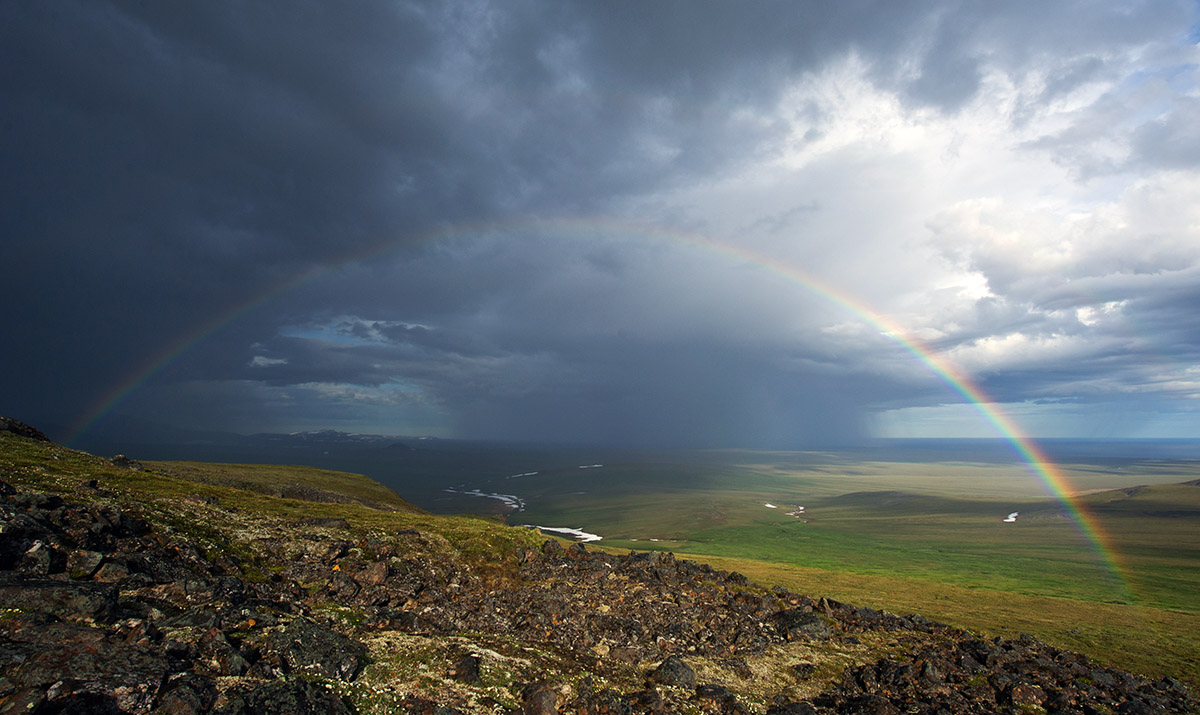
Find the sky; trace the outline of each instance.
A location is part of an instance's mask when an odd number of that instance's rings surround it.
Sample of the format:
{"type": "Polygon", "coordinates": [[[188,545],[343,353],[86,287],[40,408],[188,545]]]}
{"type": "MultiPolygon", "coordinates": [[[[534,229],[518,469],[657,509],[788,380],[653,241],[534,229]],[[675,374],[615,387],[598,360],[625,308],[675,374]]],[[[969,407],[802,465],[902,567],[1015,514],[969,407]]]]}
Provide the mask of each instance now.
{"type": "Polygon", "coordinates": [[[667,446],[810,448],[884,437],[997,437],[963,386],[1031,437],[1200,438],[1200,5],[1194,0],[1139,2],[578,2],[553,0],[327,3],[56,1],[0,3],[0,299],[4,312],[0,413],[43,426],[70,441],[126,419],[125,423],[248,433],[320,429],[497,440],[667,446]]]}

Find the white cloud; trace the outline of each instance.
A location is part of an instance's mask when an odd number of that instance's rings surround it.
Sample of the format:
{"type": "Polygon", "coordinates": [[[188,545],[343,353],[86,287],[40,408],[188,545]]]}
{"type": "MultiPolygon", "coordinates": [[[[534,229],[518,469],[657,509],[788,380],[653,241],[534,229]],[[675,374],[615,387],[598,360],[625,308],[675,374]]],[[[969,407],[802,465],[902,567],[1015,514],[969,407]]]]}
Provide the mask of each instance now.
{"type": "MultiPolygon", "coordinates": [[[[1064,145],[1046,137],[1068,136],[1088,124],[1090,162],[1129,167],[1139,126],[1158,121],[1185,104],[1133,48],[1110,56],[1061,60],[1077,69],[1074,79],[1059,82],[1053,65],[1031,65],[1010,73],[1000,66],[984,65],[979,94],[952,114],[913,106],[894,91],[874,83],[867,63],[853,54],[797,79],[772,118],[791,123],[785,141],[730,174],[644,199],[633,210],[665,218],[684,215],[713,234],[815,275],[904,329],[904,334],[937,344],[950,365],[974,378],[1033,373],[1025,388],[1028,397],[1117,396],[1134,391],[1188,395],[1187,362],[1164,358],[1134,332],[1143,305],[1184,291],[1200,267],[1200,174],[1193,168],[1143,166],[1098,177],[1063,158],[1064,145]],[[1157,379],[1140,363],[1166,363],[1157,379]]],[[[818,337],[846,370],[889,371],[883,354],[897,346],[871,342],[870,330],[829,304],[807,310],[805,341],[818,337]]],[[[1019,395],[1022,388],[1003,381],[999,392],[1019,395]]],[[[892,361],[890,371],[897,378],[911,372],[892,361]]],[[[1039,405],[1021,411],[1035,423],[1039,405]]],[[[1183,66],[1175,73],[1194,74],[1194,68],[1183,66]]]]}

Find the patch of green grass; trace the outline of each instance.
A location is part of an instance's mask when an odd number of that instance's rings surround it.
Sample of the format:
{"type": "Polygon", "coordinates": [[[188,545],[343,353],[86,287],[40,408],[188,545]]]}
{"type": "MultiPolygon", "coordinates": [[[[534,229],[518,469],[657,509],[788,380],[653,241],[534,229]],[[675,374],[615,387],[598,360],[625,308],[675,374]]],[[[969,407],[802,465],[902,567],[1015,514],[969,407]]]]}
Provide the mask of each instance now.
{"type": "Polygon", "coordinates": [[[1084,653],[1101,662],[1156,677],[1170,675],[1200,685],[1200,643],[1193,634],[1200,632],[1200,612],[1088,601],[958,585],[891,574],[862,574],[747,559],[703,556],[693,557],[723,569],[739,571],[758,583],[783,586],[794,591],[901,614],[918,613],[926,617],[987,635],[1015,636],[1027,632],[1056,646],[1084,653]]]}
{"type": "MultiPolygon", "coordinates": [[[[504,576],[516,570],[515,554],[526,548],[538,546],[545,538],[530,530],[505,528],[493,521],[476,517],[437,516],[415,508],[387,489],[363,476],[302,467],[146,462],[142,471],[112,465],[108,460],[53,444],[34,441],[4,432],[0,434],[0,478],[23,489],[58,494],[70,500],[85,492],[90,500],[106,502],[162,526],[192,543],[210,558],[236,565],[247,579],[266,578],[271,570],[258,557],[250,542],[277,520],[292,523],[312,518],[342,518],[352,527],[340,535],[358,543],[368,536],[391,540],[399,529],[418,529],[422,542],[437,561],[469,568],[478,575],[504,576]],[[321,501],[273,496],[275,482],[311,488],[321,501]],[[348,503],[326,501],[329,495],[344,497],[348,503]]],[[[358,547],[360,555],[371,556],[364,542],[358,547]]]]}
{"type": "Polygon", "coordinates": [[[292,496],[317,501],[355,502],[380,508],[404,511],[419,511],[391,490],[365,476],[295,465],[224,464],[189,462],[145,462],[147,469],[182,479],[205,484],[225,486],[277,496],[292,496]]]}
{"type": "MultiPolygon", "coordinates": [[[[604,536],[607,548],[666,549],[742,573],[762,582],[877,608],[921,614],[975,630],[1013,635],[1023,631],[1135,671],[1200,681],[1200,648],[1193,634],[1200,629],[1200,487],[1177,484],[1200,477],[1200,463],[1184,461],[1057,465],[1078,490],[1094,492],[1078,497],[1089,513],[1093,540],[1064,505],[1045,496],[1044,486],[1020,464],[857,462],[828,455],[734,452],[717,454],[698,470],[692,489],[681,490],[678,469],[669,472],[664,490],[654,489],[660,466],[641,464],[641,482],[635,494],[620,488],[638,467],[627,464],[612,490],[572,496],[520,492],[531,506],[516,518],[546,525],[578,527],[604,536]],[[800,518],[787,516],[786,509],[806,506],[800,518]],[[1013,510],[1021,513],[1015,524],[1001,522],[1013,510]],[[803,580],[778,575],[804,573],[803,580]]],[[[559,483],[558,492],[568,492],[573,483],[559,483]]]]}

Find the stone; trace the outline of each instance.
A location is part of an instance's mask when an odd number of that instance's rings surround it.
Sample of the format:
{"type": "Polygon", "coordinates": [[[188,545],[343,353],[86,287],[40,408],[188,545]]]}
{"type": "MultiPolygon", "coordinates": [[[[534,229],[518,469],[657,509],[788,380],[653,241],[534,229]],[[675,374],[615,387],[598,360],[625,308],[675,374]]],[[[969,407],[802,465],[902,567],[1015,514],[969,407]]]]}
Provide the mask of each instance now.
{"type": "Polygon", "coordinates": [[[155,715],[197,715],[208,711],[216,700],[217,694],[216,688],[211,680],[192,674],[182,674],[169,680],[165,686],[154,711],[155,715]]]}
{"type": "Polygon", "coordinates": [[[823,618],[809,609],[801,608],[780,610],[774,614],[771,619],[780,635],[787,641],[808,640],[825,640],[833,633],[829,626],[823,618]]]}
{"type": "Polygon", "coordinates": [[[673,687],[693,688],[696,684],[696,673],[680,656],[672,655],[662,661],[648,677],[651,682],[673,687]]]}
{"type": "Polygon", "coordinates": [[[139,462],[129,458],[122,454],[118,454],[109,459],[110,463],[114,466],[126,468],[139,471],[143,469],[143,465],[139,462]]]}
{"type": "Polygon", "coordinates": [[[46,689],[47,706],[53,706],[55,712],[92,712],[83,707],[108,707],[107,702],[119,708],[113,712],[148,712],[169,669],[167,660],[150,649],[125,642],[111,636],[104,630],[74,623],[56,622],[32,626],[7,622],[0,636],[9,642],[7,648],[20,664],[5,674],[17,688],[46,689]]]}
{"type": "Polygon", "coordinates": [[[71,551],[67,556],[66,567],[68,575],[74,579],[87,579],[93,577],[105,557],[101,552],[80,549],[71,551]]]}
{"type": "Polygon", "coordinates": [[[390,575],[387,563],[383,561],[376,561],[354,575],[354,580],[364,587],[378,587],[383,585],[390,575]]]}
{"type": "Polygon", "coordinates": [[[475,685],[482,685],[482,682],[480,670],[481,660],[478,655],[471,654],[465,656],[455,663],[451,669],[449,674],[451,678],[460,682],[475,685]]]}
{"type": "Polygon", "coordinates": [[[1010,686],[1006,692],[1006,701],[1019,708],[1040,707],[1046,702],[1047,697],[1044,691],[1039,687],[1025,683],[1017,683],[1010,686]]]}
{"type": "Polygon", "coordinates": [[[115,561],[106,561],[97,569],[93,576],[93,580],[104,583],[115,583],[121,581],[129,576],[129,570],[126,564],[115,561]]]}
{"type": "Polygon", "coordinates": [[[535,682],[523,687],[520,715],[557,715],[557,707],[558,697],[554,690],[544,682],[535,682]]]}
{"type": "Polygon", "coordinates": [[[311,672],[342,680],[353,680],[366,663],[366,648],[362,644],[352,640],[341,634],[303,618],[296,618],[284,629],[270,634],[263,642],[264,656],[271,660],[271,664],[277,667],[284,666],[288,671],[311,672]]]}
{"type": "Polygon", "coordinates": [[[274,680],[258,686],[248,693],[233,699],[223,706],[213,711],[219,715],[295,715],[299,713],[320,713],[324,715],[349,715],[350,712],[338,697],[326,689],[302,679],[274,680]]]}
{"type": "Polygon", "coordinates": [[[21,421],[6,417],[0,417],[0,432],[9,432],[26,438],[44,442],[50,442],[49,438],[39,430],[21,421]]]}
{"type": "Polygon", "coordinates": [[[16,578],[0,574],[0,608],[11,609],[24,612],[48,614],[64,621],[89,622],[109,622],[116,612],[118,591],[114,586],[88,583],[16,578]]]}

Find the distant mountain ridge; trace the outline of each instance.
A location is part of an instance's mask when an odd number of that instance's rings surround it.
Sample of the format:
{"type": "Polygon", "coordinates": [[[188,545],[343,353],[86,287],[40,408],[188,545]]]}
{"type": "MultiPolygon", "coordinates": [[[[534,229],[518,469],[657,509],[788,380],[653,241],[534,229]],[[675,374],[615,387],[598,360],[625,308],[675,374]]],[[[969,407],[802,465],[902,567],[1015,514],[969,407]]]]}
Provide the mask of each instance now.
{"type": "MultiPolygon", "coordinates": [[[[178,444],[216,444],[241,445],[257,442],[274,442],[356,444],[388,443],[400,441],[425,441],[433,438],[421,436],[401,436],[342,431],[328,428],[293,432],[261,432],[248,434],[226,431],[183,428],[156,421],[127,416],[113,416],[78,437],[83,446],[93,448],[138,444],[151,445],[178,444]]],[[[66,428],[59,427],[50,431],[51,436],[66,435],[66,428]]]]}

